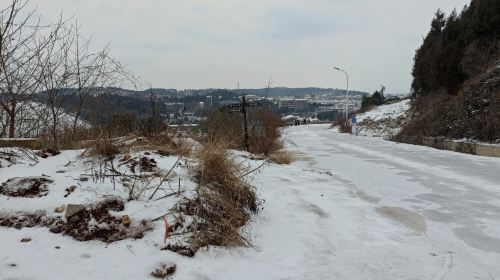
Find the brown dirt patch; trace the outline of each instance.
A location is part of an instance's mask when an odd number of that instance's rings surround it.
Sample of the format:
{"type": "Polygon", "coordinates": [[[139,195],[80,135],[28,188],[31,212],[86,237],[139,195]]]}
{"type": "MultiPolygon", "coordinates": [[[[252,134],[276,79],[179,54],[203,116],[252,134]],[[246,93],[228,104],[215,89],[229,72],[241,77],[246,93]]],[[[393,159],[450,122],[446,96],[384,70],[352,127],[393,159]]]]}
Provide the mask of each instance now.
{"type": "Polygon", "coordinates": [[[42,158],[47,158],[51,156],[55,156],[60,154],[61,152],[59,150],[53,149],[44,149],[46,150],[41,150],[35,153],[38,156],[42,158]]]}
{"type": "Polygon", "coordinates": [[[109,198],[96,204],[86,205],[66,219],[59,217],[49,217],[45,212],[27,213],[18,213],[7,215],[0,215],[0,226],[9,227],[20,229],[26,227],[47,227],[52,232],[70,236],[77,240],[82,241],[99,240],[108,243],[130,238],[137,239],[142,238],[145,232],[151,228],[148,222],[144,220],[135,224],[132,223],[127,226],[122,223],[122,217],[116,217],[110,214],[109,211],[120,211],[124,210],[124,205],[121,200],[114,198],[109,198]]]}
{"type": "Polygon", "coordinates": [[[157,164],[155,160],[155,159],[144,156],[139,158],[132,158],[128,155],[125,155],[122,160],[119,160],[123,163],[119,165],[125,165],[129,167],[129,169],[132,173],[141,172],[154,172],[158,170],[157,164]]]}
{"type": "Polygon", "coordinates": [[[46,196],[48,193],[48,185],[54,182],[48,177],[43,177],[16,177],[8,179],[8,180],[0,185],[0,194],[13,197],[23,197],[30,198],[46,196]]]}
{"type": "Polygon", "coordinates": [[[183,256],[189,257],[193,257],[196,253],[197,251],[196,249],[189,246],[190,245],[173,244],[169,244],[165,247],[161,249],[170,251],[175,252],[183,256]]]}

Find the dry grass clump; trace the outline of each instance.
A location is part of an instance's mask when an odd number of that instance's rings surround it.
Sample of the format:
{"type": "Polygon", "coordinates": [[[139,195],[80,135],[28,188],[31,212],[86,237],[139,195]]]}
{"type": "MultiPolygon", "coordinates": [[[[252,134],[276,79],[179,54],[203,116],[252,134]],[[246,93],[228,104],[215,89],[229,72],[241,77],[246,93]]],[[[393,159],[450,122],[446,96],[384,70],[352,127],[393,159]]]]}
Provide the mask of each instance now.
{"type": "Polygon", "coordinates": [[[153,136],[148,138],[149,143],[153,145],[153,149],[162,151],[162,153],[167,154],[176,155],[186,157],[190,156],[192,152],[193,146],[192,144],[188,142],[185,138],[181,137],[173,138],[167,134],[158,134],[160,135],[153,136]]]}
{"type": "Polygon", "coordinates": [[[90,148],[87,153],[88,156],[95,156],[110,159],[114,158],[114,156],[121,153],[121,152],[118,146],[114,143],[113,139],[109,138],[105,138],[101,139],[97,139],[95,140],[90,148]]]}
{"type": "Polygon", "coordinates": [[[335,127],[339,127],[339,132],[342,133],[351,133],[352,130],[350,125],[349,124],[346,120],[345,117],[341,117],[343,118],[338,118],[332,126],[335,127]]]}
{"type": "Polygon", "coordinates": [[[296,158],[295,154],[290,151],[282,149],[283,150],[279,150],[269,155],[269,159],[273,162],[279,164],[290,164],[296,160],[296,158]]]}
{"type": "Polygon", "coordinates": [[[208,245],[223,246],[245,246],[250,245],[249,240],[241,235],[240,228],[245,225],[252,215],[258,211],[258,203],[255,191],[251,185],[242,179],[243,168],[228,157],[227,152],[222,145],[211,144],[203,147],[197,154],[199,163],[195,171],[195,177],[198,184],[196,197],[188,201],[185,208],[187,213],[195,218],[192,225],[193,233],[189,241],[194,248],[200,248],[208,245]]]}

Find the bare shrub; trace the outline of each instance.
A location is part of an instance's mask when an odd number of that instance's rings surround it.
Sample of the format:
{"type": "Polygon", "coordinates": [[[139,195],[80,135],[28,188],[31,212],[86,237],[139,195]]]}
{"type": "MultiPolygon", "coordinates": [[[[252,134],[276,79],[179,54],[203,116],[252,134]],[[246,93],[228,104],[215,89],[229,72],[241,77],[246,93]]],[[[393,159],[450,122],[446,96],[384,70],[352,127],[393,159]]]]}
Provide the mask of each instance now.
{"type": "Polygon", "coordinates": [[[210,144],[203,147],[197,154],[199,163],[195,171],[195,177],[198,184],[196,198],[187,201],[183,207],[188,215],[192,215],[194,219],[192,227],[194,231],[188,242],[195,248],[199,248],[208,245],[223,246],[243,246],[250,245],[250,241],[241,234],[240,227],[244,226],[252,214],[258,212],[258,201],[253,187],[242,179],[242,167],[229,158],[226,150],[219,145],[210,144]]]}
{"type": "Polygon", "coordinates": [[[207,143],[223,143],[227,144],[227,148],[238,149],[244,148],[244,140],[243,119],[241,114],[237,113],[231,113],[224,109],[223,109],[210,113],[206,121],[201,124],[201,128],[206,134],[206,138],[202,140],[207,143]]]}
{"type": "MultiPolygon", "coordinates": [[[[269,154],[282,148],[281,137],[281,127],[286,125],[277,114],[268,110],[258,109],[256,110],[248,110],[248,130],[249,136],[248,147],[248,151],[252,153],[269,155],[269,154]]],[[[206,132],[207,136],[203,142],[210,143],[226,143],[228,148],[232,149],[245,150],[245,144],[243,124],[243,118],[241,113],[231,113],[224,109],[212,113],[202,125],[202,130],[206,132]]]]}
{"type": "Polygon", "coordinates": [[[105,122],[102,128],[104,130],[110,135],[115,136],[121,136],[126,135],[131,133],[135,133],[139,132],[140,122],[136,114],[132,113],[113,113],[105,122]]]}
{"type": "Polygon", "coordinates": [[[338,118],[335,122],[335,126],[339,127],[339,131],[342,133],[351,133],[351,127],[348,122],[349,121],[346,121],[345,117],[341,117],[343,118],[338,118]]]}
{"type": "Polygon", "coordinates": [[[281,127],[285,127],[285,122],[281,119],[279,115],[269,110],[258,110],[250,114],[250,128],[249,151],[256,154],[263,154],[268,155],[283,148],[283,145],[281,141],[281,127]]]}
{"type": "Polygon", "coordinates": [[[90,156],[96,156],[101,157],[107,159],[113,159],[115,155],[120,154],[121,152],[119,148],[114,142],[112,138],[106,137],[105,138],[99,139],[94,140],[92,146],[87,154],[90,156]]]}

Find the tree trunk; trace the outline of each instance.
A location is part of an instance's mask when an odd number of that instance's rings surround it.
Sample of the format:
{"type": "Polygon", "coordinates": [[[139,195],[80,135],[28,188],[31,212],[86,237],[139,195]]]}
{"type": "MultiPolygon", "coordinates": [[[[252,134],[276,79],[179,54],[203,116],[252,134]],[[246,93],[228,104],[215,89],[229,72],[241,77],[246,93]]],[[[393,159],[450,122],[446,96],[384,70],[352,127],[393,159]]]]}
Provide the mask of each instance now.
{"type": "Polygon", "coordinates": [[[83,100],[84,98],[81,92],[78,94],[79,100],[75,109],[75,116],[73,122],[73,135],[75,138],[79,118],[81,113],[84,100],[83,100]]]}
{"type": "Polygon", "coordinates": [[[15,127],[16,113],[14,108],[13,110],[12,110],[8,112],[9,122],[9,138],[15,138],[15,127]]]}
{"type": "Polygon", "coordinates": [[[49,103],[51,107],[52,119],[52,125],[51,132],[53,140],[53,142],[52,144],[54,149],[58,150],[59,149],[58,136],[58,130],[57,132],[58,124],[58,118],[57,120],[58,114],[58,108],[56,111],[55,105],[53,101],[49,102],[49,103]]]}

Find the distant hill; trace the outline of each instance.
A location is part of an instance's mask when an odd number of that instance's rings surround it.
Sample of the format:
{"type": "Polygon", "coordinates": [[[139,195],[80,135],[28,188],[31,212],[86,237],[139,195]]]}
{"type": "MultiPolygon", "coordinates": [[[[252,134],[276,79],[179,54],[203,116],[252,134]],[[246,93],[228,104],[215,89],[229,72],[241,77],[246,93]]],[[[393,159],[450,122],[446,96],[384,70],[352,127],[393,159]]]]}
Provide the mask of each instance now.
{"type": "MultiPolygon", "coordinates": [[[[322,88],[311,87],[303,88],[297,88],[277,87],[272,88],[256,89],[246,89],[240,90],[245,93],[250,94],[261,96],[277,97],[290,96],[317,95],[323,95],[327,94],[336,95],[342,96],[346,94],[346,89],[322,88]]],[[[354,91],[349,91],[349,95],[354,95],[365,96],[369,93],[358,91],[352,90],[354,91]]]]}
{"type": "MultiPolygon", "coordinates": [[[[291,97],[309,95],[322,95],[345,96],[345,89],[311,88],[287,88],[283,87],[258,89],[242,89],[238,90],[230,89],[191,89],[183,90],[156,88],[141,90],[133,90],[114,87],[108,87],[106,88],[93,88],[91,96],[85,98],[83,109],[81,113],[82,118],[92,123],[96,123],[113,117],[113,115],[122,114],[132,114],[137,116],[146,117],[151,114],[152,106],[152,100],[154,100],[155,107],[161,115],[167,115],[170,113],[176,113],[183,108],[188,111],[202,113],[210,109],[199,104],[212,104],[213,107],[217,107],[227,103],[238,102],[239,98],[242,94],[249,95],[255,95],[263,97],[283,97],[287,96],[291,97]]],[[[66,93],[62,105],[66,111],[73,112],[78,102],[77,96],[73,94],[75,89],[65,89],[66,93]]],[[[46,101],[42,91],[35,100],[42,103],[46,101]]],[[[349,91],[351,96],[355,95],[364,96],[368,93],[356,91],[349,91]]]]}
{"type": "MultiPolygon", "coordinates": [[[[116,94],[125,95],[148,94],[153,93],[159,96],[165,96],[180,97],[188,95],[209,95],[213,92],[232,92],[238,94],[242,94],[262,96],[273,97],[295,96],[314,95],[321,95],[328,94],[341,96],[345,95],[345,89],[325,88],[310,87],[302,88],[274,87],[273,88],[247,89],[241,89],[237,90],[233,89],[218,89],[214,88],[202,89],[188,89],[182,90],[155,88],[141,91],[137,91],[115,88],[108,88],[108,92],[116,94]]],[[[368,95],[368,93],[354,90],[353,91],[349,91],[350,95],[356,95],[363,96],[368,95]]]]}

